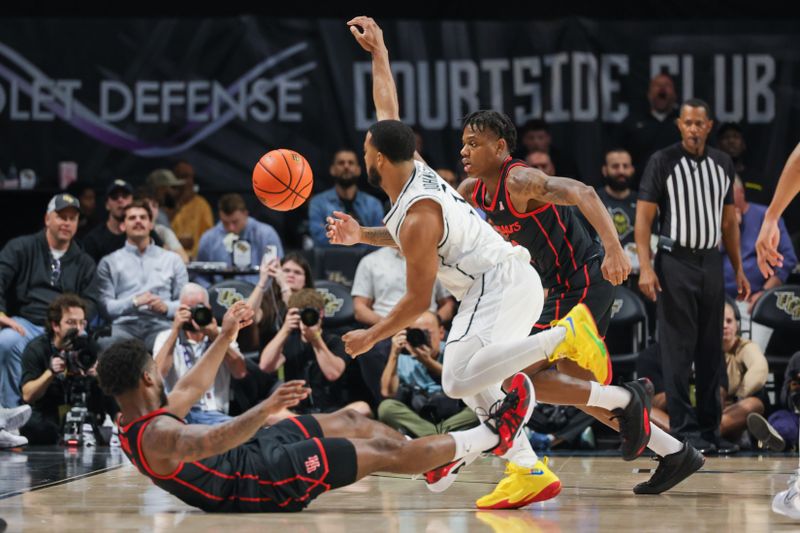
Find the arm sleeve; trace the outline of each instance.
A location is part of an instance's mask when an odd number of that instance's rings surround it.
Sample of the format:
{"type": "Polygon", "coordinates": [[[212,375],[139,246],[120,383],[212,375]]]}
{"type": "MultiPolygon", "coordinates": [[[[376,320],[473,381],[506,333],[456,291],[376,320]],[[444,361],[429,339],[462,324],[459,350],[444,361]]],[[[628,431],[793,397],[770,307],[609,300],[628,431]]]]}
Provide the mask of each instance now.
{"type": "Polygon", "coordinates": [[[785,224],[782,218],[779,220],[780,238],[778,247],[779,251],[784,257],[783,266],[776,269],[776,275],[785,283],[790,274],[797,264],[797,259],[792,242],[785,224]]]}
{"type": "Polygon", "coordinates": [[[111,267],[108,257],[104,257],[100,262],[97,271],[98,292],[102,309],[110,320],[114,320],[128,311],[133,309],[133,303],[131,298],[118,299],[116,295],[111,267]]]}
{"type": "Polygon", "coordinates": [[[46,345],[35,338],[33,342],[28,343],[21,356],[21,368],[22,374],[21,376],[20,387],[30,381],[37,379],[47,370],[47,366],[42,363],[49,363],[49,359],[46,354],[42,354],[42,346],[49,346],[49,341],[46,345]]]}
{"type": "Polygon", "coordinates": [[[375,294],[373,281],[372,280],[372,270],[370,267],[370,263],[369,256],[365,256],[359,263],[356,270],[353,281],[353,285],[351,291],[351,296],[359,296],[374,299],[375,294]]]}
{"type": "Polygon", "coordinates": [[[662,157],[660,153],[656,152],[650,158],[644,171],[639,187],[638,199],[655,203],[660,203],[664,193],[664,185],[667,177],[662,171],[662,165],[661,163],[662,157]]]}
{"type": "Polygon", "coordinates": [[[315,197],[311,199],[309,207],[309,230],[315,246],[322,247],[327,247],[329,244],[326,234],[325,227],[325,218],[331,213],[325,213],[323,203],[320,197],[315,197]]]}
{"type": "Polygon", "coordinates": [[[81,265],[81,278],[79,282],[78,294],[85,302],[87,306],[86,314],[86,318],[91,321],[99,312],[100,297],[99,294],[98,281],[96,273],[96,265],[89,255],[83,254],[81,265]]]}
{"type": "Polygon", "coordinates": [[[11,315],[7,307],[7,294],[14,283],[17,276],[17,268],[22,264],[19,257],[17,241],[12,239],[0,252],[0,311],[11,315]]]}
{"type": "Polygon", "coordinates": [[[740,357],[746,369],[737,395],[742,398],[751,396],[763,388],[766,383],[768,375],[768,364],[765,357],[759,348],[755,343],[750,342],[741,349],[740,357]]]}

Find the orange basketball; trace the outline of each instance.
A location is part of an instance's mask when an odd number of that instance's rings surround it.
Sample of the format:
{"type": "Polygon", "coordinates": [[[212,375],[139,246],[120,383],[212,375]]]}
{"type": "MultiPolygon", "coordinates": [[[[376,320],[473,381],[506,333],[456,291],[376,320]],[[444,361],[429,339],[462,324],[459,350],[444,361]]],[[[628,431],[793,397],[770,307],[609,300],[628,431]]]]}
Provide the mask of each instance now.
{"type": "Polygon", "coordinates": [[[311,194],[313,183],[313,173],[306,159],[297,152],[287,149],[275,149],[263,155],[253,169],[252,180],[255,194],[262,203],[271,209],[282,211],[287,211],[295,208],[303,204],[311,194]]]}

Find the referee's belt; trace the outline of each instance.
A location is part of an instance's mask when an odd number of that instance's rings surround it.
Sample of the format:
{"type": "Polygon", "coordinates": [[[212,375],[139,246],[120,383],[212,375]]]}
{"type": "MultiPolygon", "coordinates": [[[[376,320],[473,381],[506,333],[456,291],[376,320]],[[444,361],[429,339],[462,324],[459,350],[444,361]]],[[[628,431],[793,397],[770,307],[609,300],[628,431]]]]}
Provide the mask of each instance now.
{"type": "Polygon", "coordinates": [[[711,248],[703,249],[686,247],[676,243],[673,239],[663,236],[659,236],[658,243],[658,249],[679,257],[695,257],[704,256],[715,252],[719,253],[718,248],[711,248]]]}

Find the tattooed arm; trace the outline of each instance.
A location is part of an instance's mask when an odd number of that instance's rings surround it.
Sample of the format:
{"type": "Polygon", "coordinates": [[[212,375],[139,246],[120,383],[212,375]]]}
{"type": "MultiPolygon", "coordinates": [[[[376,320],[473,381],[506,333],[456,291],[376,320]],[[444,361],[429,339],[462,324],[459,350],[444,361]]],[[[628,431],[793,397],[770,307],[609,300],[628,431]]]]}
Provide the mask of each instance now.
{"type": "Polygon", "coordinates": [[[145,459],[157,474],[166,474],[175,470],[180,462],[191,462],[223,453],[242,444],[251,438],[266,422],[268,416],[286,408],[296,405],[308,395],[309,389],[305,388],[303,380],[289,381],[282,385],[267,399],[240,415],[225,423],[213,426],[194,424],[184,424],[168,417],[158,417],[146,427],[143,436],[143,452],[147,450],[145,459]]]}
{"type": "Polygon", "coordinates": [[[510,172],[505,184],[515,206],[527,211],[527,204],[531,200],[558,205],[573,205],[578,207],[583,215],[597,232],[601,239],[606,252],[602,268],[605,279],[617,286],[627,278],[631,268],[630,261],[622,248],[612,220],[606,208],[593,188],[574,179],[549,176],[535,168],[515,167],[510,172]]]}
{"type": "Polygon", "coordinates": [[[385,227],[363,227],[351,216],[339,211],[334,211],[333,215],[327,218],[327,236],[331,244],[335,244],[349,246],[360,243],[376,246],[393,247],[397,247],[397,243],[394,241],[389,232],[385,227]]]}

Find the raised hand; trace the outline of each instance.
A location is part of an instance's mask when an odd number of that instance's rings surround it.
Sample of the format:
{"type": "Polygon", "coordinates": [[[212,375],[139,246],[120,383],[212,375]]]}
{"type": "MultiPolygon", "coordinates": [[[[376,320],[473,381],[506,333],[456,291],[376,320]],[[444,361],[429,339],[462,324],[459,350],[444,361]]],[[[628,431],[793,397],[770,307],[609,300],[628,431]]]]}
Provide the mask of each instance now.
{"type": "Polygon", "coordinates": [[[361,47],[367,52],[372,53],[385,47],[382,30],[371,17],[363,16],[358,16],[346,22],[352,34],[361,47]]]}
{"type": "Polygon", "coordinates": [[[326,222],[327,236],[331,244],[335,244],[349,246],[360,243],[361,237],[361,226],[354,218],[347,214],[339,211],[334,211],[333,216],[327,217],[326,222]]]}

